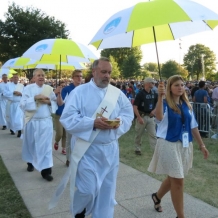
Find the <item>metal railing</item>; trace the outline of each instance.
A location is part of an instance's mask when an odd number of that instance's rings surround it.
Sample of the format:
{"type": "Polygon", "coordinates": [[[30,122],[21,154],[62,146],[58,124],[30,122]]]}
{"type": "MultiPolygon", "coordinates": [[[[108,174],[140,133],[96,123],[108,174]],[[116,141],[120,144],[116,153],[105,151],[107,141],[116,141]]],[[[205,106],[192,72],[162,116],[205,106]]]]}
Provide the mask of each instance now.
{"type": "MultiPolygon", "coordinates": [[[[213,109],[209,104],[205,103],[201,103],[191,102],[196,119],[198,123],[198,128],[200,133],[204,133],[209,135],[207,136],[210,138],[212,133],[214,135],[215,131],[213,130],[211,125],[215,115],[213,112],[213,109]]],[[[214,138],[216,137],[212,137],[214,138]]]]}

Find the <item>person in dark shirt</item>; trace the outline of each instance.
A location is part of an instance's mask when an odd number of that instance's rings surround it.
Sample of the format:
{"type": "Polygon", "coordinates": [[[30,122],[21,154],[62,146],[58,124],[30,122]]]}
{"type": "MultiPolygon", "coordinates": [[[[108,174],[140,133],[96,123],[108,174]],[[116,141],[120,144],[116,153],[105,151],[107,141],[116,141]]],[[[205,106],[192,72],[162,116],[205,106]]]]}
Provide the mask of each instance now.
{"type": "Polygon", "coordinates": [[[142,137],[146,128],[147,131],[149,136],[149,143],[151,148],[154,149],[156,144],[156,139],[157,141],[156,134],[154,116],[155,107],[157,102],[157,98],[158,96],[155,92],[151,90],[156,82],[151,78],[146,78],[144,81],[144,89],[137,94],[133,105],[135,115],[137,116],[135,130],[136,130],[135,143],[135,154],[140,155],[141,155],[141,149],[142,137]]]}
{"type": "MultiPolygon", "coordinates": [[[[57,108],[55,115],[54,113],[54,124],[56,132],[55,137],[54,149],[57,150],[58,150],[60,139],[62,143],[62,154],[66,155],[66,132],[65,130],[59,121],[61,115],[64,108],[64,105],[61,106],[58,106],[58,110],[57,108]]],[[[65,82],[60,82],[59,87],[60,85],[63,89],[65,86],[65,82]]],[[[55,93],[55,90],[54,91],[55,93]]]]}
{"type": "Polygon", "coordinates": [[[199,88],[197,82],[195,85],[191,90],[191,96],[193,100],[194,94],[199,88]]]}
{"type": "MultiPolygon", "coordinates": [[[[71,83],[67,86],[62,89],[62,87],[58,87],[57,90],[57,102],[59,106],[60,108],[61,106],[61,110],[60,113],[59,111],[60,117],[62,113],[64,108],[64,104],[67,99],[67,98],[70,93],[74,88],[82,83],[82,79],[83,79],[82,75],[82,71],[80,70],[74,70],[72,74],[73,83],[71,83]]],[[[70,158],[71,150],[70,145],[71,135],[68,133],[66,133],[66,166],[69,166],[70,162],[70,158]]],[[[54,143],[54,147],[56,151],[58,148],[57,146],[56,148],[54,143]]],[[[57,115],[57,112],[56,113],[57,115]]]]}
{"type": "Polygon", "coordinates": [[[209,130],[209,115],[207,111],[208,95],[207,91],[205,89],[205,81],[200,81],[199,84],[199,89],[194,93],[193,102],[197,104],[192,105],[194,106],[193,107],[199,127],[199,131],[202,137],[207,137],[207,133],[209,130]]]}

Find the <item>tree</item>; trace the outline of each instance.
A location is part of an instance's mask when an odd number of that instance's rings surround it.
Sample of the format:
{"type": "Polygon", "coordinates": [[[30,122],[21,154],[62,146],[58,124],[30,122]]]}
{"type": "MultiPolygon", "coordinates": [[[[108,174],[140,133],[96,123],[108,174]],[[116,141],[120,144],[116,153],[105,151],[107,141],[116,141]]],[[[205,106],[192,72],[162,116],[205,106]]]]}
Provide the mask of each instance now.
{"type": "Polygon", "coordinates": [[[209,47],[207,47],[201,44],[197,44],[189,47],[188,53],[184,56],[184,65],[188,71],[190,76],[196,76],[198,81],[201,74],[203,77],[203,73],[205,73],[205,77],[209,72],[210,74],[213,73],[215,71],[216,67],[215,60],[216,62],[216,56],[214,52],[209,49],[209,47]]]}
{"type": "Polygon", "coordinates": [[[156,63],[151,62],[143,64],[144,69],[151,72],[158,72],[158,64],[156,63]]]}
{"type": "Polygon", "coordinates": [[[66,30],[66,25],[60,21],[55,19],[54,17],[50,17],[40,10],[32,7],[27,7],[25,10],[14,3],[10,4],[7,12],[5,15],[5,21],[0,20],[0,59],[3,63],[9,59],[21,56],[28,48],[37,42],[44,39],[51,38],[67,38],[69,34],[69,30],[66,30]]]}
{"type": "Polygon", "coordinates": [[[123,61],[123,65],[121,69],[122,71],[122,76],[127,79],[134,78],[138,76],[140,76],[141,72],[141,67],[139,63],[138,62],[137,58],[133,55],[133,54],[129,56],[123,61]]]}
{"type": "Polygon", "coordinates": [[[162,76],[165,78],[169,78],[171,76],[176,75],[180,75],[184,78],[186,78],[188,75],[188,71],[181,66],[175,61],[174,60],[170,60],[166,62],[162,65],[161,72],[162,76]]]}
{"type": "Polygon", "coordinates": [[[111,78],[114,79],[118,79],[120,75],[120,70],[119,70],[117,62],[114,60],[113,56],[109,56],[109,59],[112,66],[112,71],[111,78]]]}
{"type": "Polygon", "coordinates": [[[123,77],[122,72],[123,63],[130,55],[134,55],[135,56],[135,60],[139,63],[141,62],[142,56],[142,52],[140,48],[141,47],[135,47],[131,48],[121,48],[105,49],[101,51],[101,56],[105,57],[109,57],[111,56],[113,57],[115,62],[117,62],[118,66],[118,67],[121,71],[121,74],[123,77]]]}

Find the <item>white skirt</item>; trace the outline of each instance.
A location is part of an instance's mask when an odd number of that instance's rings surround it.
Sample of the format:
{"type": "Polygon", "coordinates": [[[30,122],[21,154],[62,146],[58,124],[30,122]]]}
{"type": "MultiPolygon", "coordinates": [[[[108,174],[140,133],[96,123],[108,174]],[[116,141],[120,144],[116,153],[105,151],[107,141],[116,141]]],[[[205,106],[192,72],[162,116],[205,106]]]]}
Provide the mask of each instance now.
{"type": "Polygon", "coordinates": [[[184,178],[184,176],[188,174],[189,169],[192,168],[193,156],[193,145],[190,141],[189,147],[187,148],[183,148],[182,142],[179,141],[175,142],[171,142],[164,140],[166,139],[158,138],[157,142],[153,156],[148,168],[148,171],[153,173],[160,174],[164,174],[169,176],[173,178],[184,178]]]}

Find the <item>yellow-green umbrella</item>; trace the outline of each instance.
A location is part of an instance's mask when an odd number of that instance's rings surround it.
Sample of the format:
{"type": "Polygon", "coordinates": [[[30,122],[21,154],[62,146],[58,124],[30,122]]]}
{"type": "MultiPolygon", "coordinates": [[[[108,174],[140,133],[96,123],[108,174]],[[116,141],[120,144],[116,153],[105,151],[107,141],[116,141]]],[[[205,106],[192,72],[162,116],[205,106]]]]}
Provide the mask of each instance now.
{"type": "Polygon", "coordinates": [[[16,74],[17,72],[15,70],[6,68],[1,68],[0,71],[0,77],[1,79],[3,74],[7,74],[8,78],[10,78],[14,75],[12,74],[16,74]]]}
{"type": "Polygon", "coordinates": [[[23,69],[25,64],[28,64],[26,63],[30,62],[31,59],[30,58],[18,57],[16,58],[10,59],[4,63],[2,67],[5,68],[21,69],[23,69]]]}
{"type": "Polygon", "coordinates": [[[36,43],[29,48],[22,56],[23,57],[31,58],[31,59],[44,62],[47,63],[55,62],[59,62],[59,77],[60,77],[62,66],[61,62],[70,63],[75,62],[79,63],[90,62],[96,59],[97,59],[97,57],[88,47],[84,45],[68,39],[45,39],[36,43]]]}
{"type": "Polygon", "coordinates": [[[8,74],[6,75],[11,74],[15,74],[18,72],[12,69],[5,68],[1,68],[0,71],[1,76],[3,74],[8,74]]]}
{"type": "Polygon", "coordinates": [[[195,2],[187,0],[152,0],[154,1],[142,2],[137,4],[127,9],[125,9],[115,14],[108,19],[94,36],[90,43],[98,49],[129,47],[139,46],[143,44],[155,42],[160,78],[160,68],[156,42],[178,39],[178,38],[203,31],[212,30],[218,25],[218,14],[203,6],[195,2]]]}
{"type": "Polygon", "coordinates": [[[71,62],[89,62],[98,58],[96,56],[87,46],[68,39],[45,39],[36,43],[29,48],[21,57],[25,57],[33,59],[38,61],[57,62],[61,63],[62,62],[68,63],[71,62]]]}
{"type": "MultiPolygon", "coordinates": [[[[44,61],[31,61],[25,65],[26,68],[31,69],[35,68],[50,69],[56,70],[60,68],[60,64],[59,62],[55,62],[51,61],[50,62],[44,61]]],[[[86,66],[82,63],[77,62],[69,63],[61,62],[61,68],[64,70],[69,70],[82,69],[86,69],[86,66]]]]}

